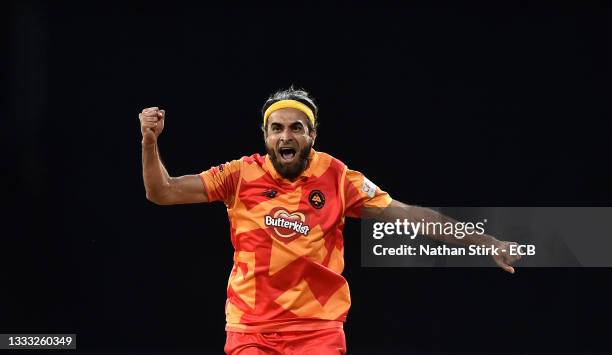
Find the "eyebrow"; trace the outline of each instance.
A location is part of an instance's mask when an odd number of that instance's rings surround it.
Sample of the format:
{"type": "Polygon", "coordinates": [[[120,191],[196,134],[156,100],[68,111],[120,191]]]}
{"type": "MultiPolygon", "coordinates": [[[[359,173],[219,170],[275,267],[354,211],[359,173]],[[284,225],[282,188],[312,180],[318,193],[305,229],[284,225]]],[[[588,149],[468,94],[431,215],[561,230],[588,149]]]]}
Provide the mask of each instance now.
{"type": "MultiPolygon", "coordinates": [[[[295,121],[297,122],[290,123],[289,126],[293,128],[294,127],[298,126],[302,126],[303,128],[304,124],[300,121],[295,121]]],[[[281,123],[275,122],[270,124],[271,127],[281,127],[285,126],[281,123]]]]}

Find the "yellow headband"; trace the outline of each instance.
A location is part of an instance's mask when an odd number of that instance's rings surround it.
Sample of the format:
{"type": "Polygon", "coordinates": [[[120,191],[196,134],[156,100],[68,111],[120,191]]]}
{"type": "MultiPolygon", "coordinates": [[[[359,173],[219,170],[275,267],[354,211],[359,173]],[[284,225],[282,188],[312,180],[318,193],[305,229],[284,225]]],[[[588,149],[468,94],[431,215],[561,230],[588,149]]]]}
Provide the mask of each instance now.
{"type": "Polygon", "coordinates": [[[293,108],[301,111],[307,115],[313,127],[315,124],[315,117],[313,111],[306,105],[298,101],[294,100],[282,100],[276,102],[268,107],[264,114],[263,121],[265,127],[267,120],[271,113],[277,110],[284,108],[293,108]]]}

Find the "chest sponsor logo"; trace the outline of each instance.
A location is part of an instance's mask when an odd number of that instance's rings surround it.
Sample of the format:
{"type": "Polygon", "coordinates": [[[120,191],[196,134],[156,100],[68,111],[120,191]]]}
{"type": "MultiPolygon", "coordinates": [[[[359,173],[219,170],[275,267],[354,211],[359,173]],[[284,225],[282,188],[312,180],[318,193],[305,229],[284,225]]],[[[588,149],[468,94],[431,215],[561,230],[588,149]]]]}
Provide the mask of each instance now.
{"type": "Polygon", "coordinates": [[[306,222],[306,218],[304,214],[300,212],[289,212],[282,208],[274,211],[264,217],[264,224],[268,227],[272,227],[276,235],[282,238],[291,238],[297,235],[302,235],[307,236],[311,228],[306,222]]]}

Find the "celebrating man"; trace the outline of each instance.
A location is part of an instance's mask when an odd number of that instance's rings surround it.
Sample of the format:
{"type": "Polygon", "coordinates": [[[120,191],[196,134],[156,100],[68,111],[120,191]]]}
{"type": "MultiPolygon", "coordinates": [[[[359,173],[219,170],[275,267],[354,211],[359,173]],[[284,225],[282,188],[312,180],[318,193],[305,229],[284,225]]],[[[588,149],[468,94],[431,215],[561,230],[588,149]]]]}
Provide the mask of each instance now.
{"type": "MultiPolygon", "coordinates": [[[[343,276],[343,229],[346,217],[360,217],[365,208],[377,208],[386,220],[394,221],[399,218],[445,222],[452,220],[430,209],[406,205],[393,199],[369,180],[330,155],[313,149],[317,134],[317,106],[307,92],[291,88],[273,93],[262,108],[262,127],[267,155],[255,154],[225,163],[195,175],[171,177],[161,163],[157,141],[165,125],[165,111],[155,107],[144,109],[139,116],[141,122],[143,173],[147,199],[162,205],[223,201],[229,214],[231,239],[234,249],[234,262],[227,287],[225,352],[229,354],[335,354],[347,352],[343,327],[350,305],[349,288],[343,276]]],[[[487,235],[474,235],[452,241],[442,235],[430,235],[439,240],[467,245],[474,244],[506,248],[511,243],[499,241],[487,235]]],[[[518,258],[505,254],[493,257],[496,263],[507,271],[515,272],[510,264],[518,258]]]]}

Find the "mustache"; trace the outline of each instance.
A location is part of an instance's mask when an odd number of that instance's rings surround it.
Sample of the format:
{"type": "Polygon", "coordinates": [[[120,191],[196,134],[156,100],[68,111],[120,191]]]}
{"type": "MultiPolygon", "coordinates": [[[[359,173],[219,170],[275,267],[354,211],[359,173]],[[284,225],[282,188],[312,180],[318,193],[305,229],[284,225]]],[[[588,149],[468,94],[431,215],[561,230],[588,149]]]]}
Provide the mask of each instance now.
{"type": "MultiPolygon", "coordinates": [[[[294,147],[290,147],[294,149],[300,160],[309,160],[309,158],[310,152],[313,146],[313,144],[311,143],[300,149],[294,147]]],[[[266,147],[266,152],[270,155],[271,159],[278,160],[278,156],[277,151],[279,147],[275,148],[271,148],[267,146],[266,147]]]]}

